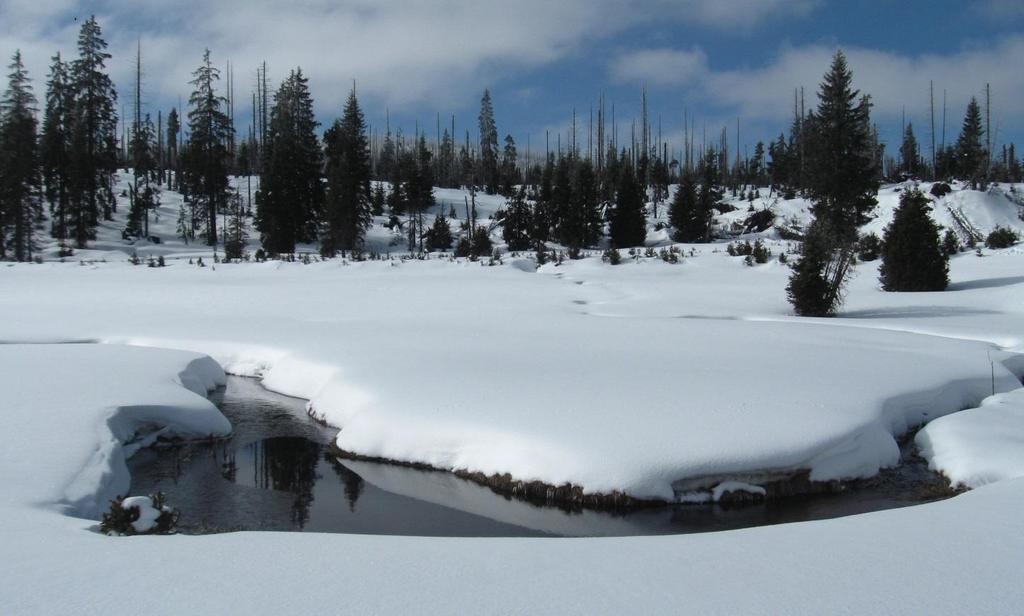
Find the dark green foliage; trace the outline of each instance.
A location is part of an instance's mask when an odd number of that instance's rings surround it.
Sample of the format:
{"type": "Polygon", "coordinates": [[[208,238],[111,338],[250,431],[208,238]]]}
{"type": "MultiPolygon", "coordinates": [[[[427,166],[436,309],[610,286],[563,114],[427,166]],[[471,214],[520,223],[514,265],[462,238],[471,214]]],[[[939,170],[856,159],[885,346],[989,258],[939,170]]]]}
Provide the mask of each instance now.
{"type": "MultiPolygon", "coordinates": [[[[755,264],[763,264],[767,263],[771,256],[771,251],[764,244],[761,240],[757,240],[752,247],[749,248],[750,252],[745,258],[744,263],[748,266],[752,266],[755,264]]],[[[746,246],[750,246],[748,242],[746,246]]]]}
{"type": "Polygon", "coordinates": [[[914,176],[919,172],[920,162],[918,154],[918,145],[913,130],[912,123],[908,123],[905,129],[903,137],[903,141],[900,148],[900,156],[902,163],[901,172],[907,176],[914,176]]]}
{"type": "Polygon", "coordinates": [[[886,291],[943,291],[948,285],[948,258],[943,252],[939,237],[939,228],[929,215],[931,208],[929,199],[918,189],[904,191],[892,222],[885,231],[881,255],[882,263],[879,269],[882,286],[886,291]]]}
{"type": "Polygon", "coordinates": [[[987,247],[991,249],[998,249],[1007,248],[1014,245],[1020,239],[1012,229],[998,226],[987,236],[985,243],[987,247]]]}
{"type": "Polygon", "coordinates": [[[611,265],[616,265],[620,264],[622,260],[621,253],[616,249],[613,248],[605,250],[602,254],[602,260],[607,263],[611,265]]]}
{"type": "Polygon", "coordinates": [[[643,245],[646,238],[646,219],[644,203],[644,192],[628,159],[624,155],[620,163],[619,182],[616,193],[616,202],[611,214],[611,218],[609,230],[612,245],[616,248],[625,248],[643,245]]]}
{"type": "Polygon", "coordinates": [[[857,244],[857,255],[859,260],[865,262],[870,262],[876,260],[880,255],[882,248],[882,242],[876,233],[869,233],[860,237],[857,244]]]}
{"type": "Polygon", "coordinates": [[[932,187],[929,193],[937,198],[941,198],[946,195],[951,193],[952,189],[950,185],[944,182],[936,182],[932,187]]]}
{"type": "Polygon", "coordinates": [[[84,248],[88,240],[93,238],[100,216],[110,221],[116,204],[113,192],[113,180],[117,165],[117,140],[116,91],[110,78],[105,72],[105,63],[111,56],[105,51],[107,46],[95,17],[90,17],[81,27],[78,40],[79,57],[71,64],[70,74],[74,101],[72,127],[69,150],[70,154],[69,193],[72,233],[79,248],[84,248]]]}
{"type": "Polygon", "coordinates": [[[225,206],[228,200],[228,162],[229,153],[226,145],[233,134],[231,123],[224,110],[227,103],[225,98],[217,94],[215,84],[220,78],[219,71],[212,64],[208,48],[204,51],[202,63],[193,73],[191,84],[195,87],[189,99],[190,109],[188,115],[190,138],[183,160],[186,191],[193,207],[192,230],[205,223],[207,245],[214,246],[218,243],[217,215],[225,206]]]}
{"type": "Polygon", "coordinates": [[[806,235],[803,259],[794,270],[788,289],[789,296],[796,312],[801,315],[828,316],[835,313],[842,301],[842,293],[854,260],[857,229],[868,221],[868,213],[876,204],[878,165],[878,153],[870,123],[870,100],[852,88],[852,76],[842,52],[838,50],[818,92],[819,104],[802,130],[809,155],[806,161],[806,189],[813,202],[812,211],[815,218],[806,235]]]}
{"type": "Polygon", "coordinates": [[[743,224],[743,233],[759,233],[767,230],[773,226],[776,216],[772,210],[766,208],[761,210],[756,211],[748,215],[743,224]]]}
{"type": "Polygon", "coordinates": [[[74,117],[74,101],[69,68],[58,53],[53,59],[47,84],[46,109],[41,138],[41,160],[46,199],[49,204],[52,237],[60,241],[62,253],[70,250],[66,243],[69,238],[69,226],[71,218],[69,187],[71,137],[74,117]]]}
{"type": "Polygon", "coordinates": [[[520,181],[519,171],[517,165],[518,154],[514,140],[511,135],[506,135],[504,148],[501,159],[500,168],[500,193],[507,196],[511,195],[520,181]]]}
{"type": "Polygon", "coordinates": [[[669,208],[669,223],[673,228],[673,238],[680,242],[696,242],[705,241],[710,223],[710,212],[702,212],[698,211],[696,183],[691,173],[685,173],[682,178],[669,208]]]}
{"type": "Polygon", "coordinates": [[[982,138],[984,134],[982,123],[980,106],[973,96],[968,105],[960,133],[955,148],[955,173],[959,178],[970,182],[973,188],[978,188],[985,173],[985,167],[986,153],[982,143],[982,138]]]}
{"type": "Polygon", "coordinates": [[[384,210],[387,200],[383,182],[379,181],[375,183],[371,196],[371,214],[374,216],[380,216],[384,214],[385,208],[384,210]]]}
{"type": "Polygon", "coordinates": [[[225,233],[224,251],[226,259],[242,259],[246,257],[245,251],[246,241],[248,237],[246,229],[246,221],[243,203],[241,197],[235,193],[229,200],[225,213],[227,217],[227,226],[225,233]]]}
{"type": "Polygon", "coordinates": [[[16,51],[9,66],[8,85],[0,104],[0,259],[6,258],[8,254],[18,261],[31,261],[34,248],[33,234],[35,221],[42,216],[41,196],[42,180],[40,173],[37,140],[36,102],[27,73],[22,63],[20,51],[16,51]]]}
{"type": "Polygon", "coordinates": [[[473,260],[490,255],[494,249],[486,227],[479,226],[474,229],[472,233],[461,237],[456,246],[455,257],[468,257],[473,260]]]}
{"type": "Polygon", "coordinates": [[[327,256],[333,256],[339,251],[352,250],[361,247],[366,230],[372,222],[370,207],[370,155],[364,119],[354,89],[350,94],[343,114],[325,134],[327,190],[325,214],[321,230],[321,252],[327,256]]]}
{"type": "Polygon", "coordinates": [[[602,224],[599,207],[595,172],[592,163],[588,160],[579,160],[574,158],[559,161],[559,173],[555,174],[559,184],[554,191],[561,211],[558,229],[559,241],[570,249],[577,250],[581,248],[594,245],[600,237],[602,224]],[[562,176],[563,161],[567,172],[562,176]],[[567,183],[563,188],[562,182],[567,183]]]}
{"type": "Polygon", "coordinates": [[[325,193],[321,177],[323,155],[316,133],[318,123],[315,119],[312,100],[306,77],[298,69],[291,72],[275,94],[263,152],[263,163],[256,222],[256,228],[261,232],[261,241],[271,253],[292,253],[297,242],[309,242],[315,239],[318,224],[323,214],[325,193]]]}
{"type": "Polygon", "coordinates": [[[533,212],[526,200],[525,192],[521,187],[508,199],[502,230],[503,239],[507,245],[509,250],[516,251],[529,249],[533,243],[532,234],[534,227],[533,212]]]}
{"type": "Polygon", "coordinates": [[[500,184],[500,178],[498,142],[498,136],[491,97],[489,90],[485,90],[481,103],[479,118],[480,152],[480,178],[483,182],[487,194],[496,194],[500,184]]]}
{"type": "Polygon", "coordinates": [[[942,240],[942,253],[948,257],[957,254],[961,248],[959,240],[956,235],[951,229],[947,229],[942,240]]]}
{"type": "Polygon", "coordinates": [[[437,214],[431,227],[426,233],[427,248],[431,251],[445,251],[450,250],[453,239],[449,222],[444,213],[437,214]]]}
{"type": "Polygon", "coordinates": [[[800,260],[796,262],[786,290],[788,299],[793,306],[796,314],[802,316],[832,316],[837,306],[830,298],[830,282],[825,273],[831,255],[823,234],[813,228],[819,223],[815,221],[808,233],[802,247],[800,260]]]}

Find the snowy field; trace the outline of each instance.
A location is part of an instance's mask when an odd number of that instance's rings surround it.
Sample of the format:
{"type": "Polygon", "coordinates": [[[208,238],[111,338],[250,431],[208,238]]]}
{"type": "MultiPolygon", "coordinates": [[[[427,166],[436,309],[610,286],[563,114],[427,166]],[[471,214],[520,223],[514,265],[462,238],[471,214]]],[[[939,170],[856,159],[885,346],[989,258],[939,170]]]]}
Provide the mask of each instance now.
{"type": "MultiPolygon", "coordinates": [[[[724,252],[724,244],[686,246],[681,264],[640,257],[611,267],[596,257],[537,268],[529,258],[506,256],[498,266],[439,258],[399,261],[216,264],[208,248],[175,242],[128,247],[114,223],[104,229],[94,248],[60,263],[0,265],[0,391],[4,391],[0,509],[0,594],[4,613],[105,613],[126,608],[159,613],[306,610],[387,613],[436,612],[1011,613],[1024,599],[1018,573],[1024,561],[1024,406],[1024,246],[960,254],[951,261],[951,288],[943,293],[892,294],[879,291],[875,263],[861,264],[839,319],[793,318],[784,291],[789,269],[776,260],[751,268],[724,252]],[[866,477],[898,461],[897,437],[933,419],[917,440],[935,467],[971,492],[940,503],[833,520],[701,535],[602,539],[447,539],[255,533],[203,536],[108,538],[89,531],[104,501],[127,486],[124,458],[159,434],[201,437],[228,433],[227,420],[200,394],[224,380],[224,372],[261,377],[269,389],[309,399],[314,410],[341,428],[338,445],[356,453],[519,478],[668,500],[711,494],[726,481],[756,483],[802,470],[821,480],[866,477]],[[130,251],[174,257],[164,269],[128,264],[130,251]],[[208,266],[189,265],[186,258],[202,255],[208,266]]],[[[935,205],[938,222],[985,234],[998,224],[1024,230],[1019,207],[1002,193],[955,192],[935,205]]],[[[783,220],[806,224],[805,202],[765,199],[783,220]]],[[[870,231],[883,228],[899,198],[893,187],[884,187],[870,231]]],[[[166,193],[158,235],[174,220],[174,194],[166,193]]],[[[771,229],[761,235],[776,255],[789,246],[771,229]]],[[[445,203],[462,201],[459,191],[437,191],[445,203]]],[[[388,245],[387,231],[375,226],[370,239],[388,245]]],[[[649,244],[667,241],[652,225],[649,244]]],[[[482,217],[501,205],[482,201],[482,217]]]]}

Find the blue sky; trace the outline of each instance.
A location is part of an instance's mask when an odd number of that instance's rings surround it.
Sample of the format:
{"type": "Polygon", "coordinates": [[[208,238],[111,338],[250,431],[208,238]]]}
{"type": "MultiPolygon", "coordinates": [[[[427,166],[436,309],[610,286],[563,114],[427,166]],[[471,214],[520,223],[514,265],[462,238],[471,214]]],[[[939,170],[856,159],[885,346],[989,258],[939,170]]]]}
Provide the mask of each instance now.
{"type": "Polygon", "coordinates": [[[58,49],[73,55],[78,17],[96,13],[114,54],[109,67],[127,102],[135,43],[141,38],[145,75],[144,103],[149,111],[166,110],[187,94],[189,73],[208,45],[216,62],[235,64],[237,96],[248,100],[258,62],[267,60],[273,82],[299,64],[309,76],[321,121],[331,122],[355,78],[369,122],[382,128],[385,108],[390,110],[393,125],[411,133],[418,122],[433,132],[436,114],[457,116],[457,133],[474,129],[482,89],[492,89],[500,132],[512,134],[523,150],[528,134],[536,152],[543,144],[545,131],[565,133],[575,106],[585,142],[589,110],[601,92],[615,105],[622,137],[628,137],[630,119],[639,115],[641,87],[648,88],[652,121],[661,120],[665,138],[680,144],[684,107],[715,139],[722,126],[729,126],[731,144],[738,116],[743,147],[778,134],[790,123],[793,89],[804,85],[809,106],[835,47],[846,49],[857,85],[874,97],[875,117],[885,141],[897,140],[903,114],[915,124],[920,141],[928,142],[928,80],[935,80],[938,130],[944,89],[948,97],[947,142],[955,138],[967,99],[992,84],[995,141],[1024,142],[1024,83],[1019,65],[1024,57],[1024,0],[934,1],[856,0],[634,0],[628,3],[593,0],[494,2],[487,0],[303,0],[286,4],[269,0],[151,2],[147,1],[0,0],[0,54],[22,49],[41,95],[48,58],[58,49]]]}

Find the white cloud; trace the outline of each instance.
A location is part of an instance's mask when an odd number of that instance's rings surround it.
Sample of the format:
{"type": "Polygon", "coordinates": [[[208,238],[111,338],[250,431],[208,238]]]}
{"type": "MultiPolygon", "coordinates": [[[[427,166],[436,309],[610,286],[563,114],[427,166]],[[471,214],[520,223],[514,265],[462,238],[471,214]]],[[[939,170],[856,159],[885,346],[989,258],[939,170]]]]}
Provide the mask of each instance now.
{"type": "MultiPolygon", "coordinates": [[[[1018,35],[995,41],[984,47],[971,47],[940,54],[909,55],[855,47],[844,49],[856,88],[872,97],[875,121],[894,123],[905,113],[922,134],[929,122],[929,82],[934,80],[936,125],[940,129],[944,89],[947,96],[947,127],[956,134],[967,103],[971,96],[983,97],[985,85],[991,84],[993,132],[1001,127],[1004,131],[1024,119],[1024,83],[1016,69],[1024,55],[1024,36],[1018,35]]],[[[803,86],[808,110],[817,105],[817,87],[828,69],[836,47],[823,45],[810,45],[798,47],[785,46],[762,66],[729,70],[715,70],[709,67],[701,50],[656,49],[627,52],[616,58],[608,65],[612,79],[642,81],[678,87],[683,96],[697,98],[722,113],[740,117],[746,122],[770,122],[783,125],[793,116],[794,90],[803,86]]]]}
{"type": "MultiPolygon", "coordinates": [[[[922,127],[929,115],[929,82],[934,81],[936,100],[936,122],[940,121],[943,90],[947,91],[951,123],[957,125],[970,96],[982,96],[986,82],[992,86],[993,119],[1024,118],[1024,82],[1017,71],[1007,68],[1017,66],[1024,57],[1024,36],[1012,36],[982,48],[971,48],[944,54],[907,55],[861,48],[844,48],[857,89],[872,96],[876,114],[893,118],[904,111],[922,127]]],[[[815,105],[818,85],[829,66],[835,47],[815,45],[785,49],[767,65],[760,68],[719,72],[710,75],[702,87],[709,97],[734,106],[746,117],[782,119],[791,116],[794,87],[804,86],[809,105],[815,105]]]]}
{"type": "Polygon", "coordinates": [[[96,3],[68,0],[0,0],[0,53],[8,54],[21,47],[34,79],[42,84],[50,57],[59,49],[73,56],[77,24],[95,10],[114,56],[109,66],[114,79],[125,91],[131,80],[136,40],[141,38],[148,99],[165,102],[187,93],[190,73],[200,59],[203,47],[210,47],[217,65],[232,60],[236,68],[236,92],[247,93],[254,83],[256,63],[266,59],[272,77],[282,78],[291,68],[301,65],[309,77],[320,111],[340,108],[354,78],[361,92],[394,107],[432,105],[441,109],[473,98],[500,76],[561,60],[595,40],[655,20],[670,20],[723,28],[727,33],[777,15],[806,12],[816,3],[812,0],[638,0],[629,4],[608,0],[518,0],[304,0],[286,3],[275,0],[179,0],[171,3],[153,0],[107,0],[96,3]]]}
{"type": "Polygon", "coordinates": [[[679,50],[667,48],[634,50],[620,55],[610,63],[609,72],[613,80],[620,82],[636,81],[658,85],[668,85],[683,86],[704,78],[707,67],[707,57],[701,49],[695,47],[690,50],[679,50]]]}

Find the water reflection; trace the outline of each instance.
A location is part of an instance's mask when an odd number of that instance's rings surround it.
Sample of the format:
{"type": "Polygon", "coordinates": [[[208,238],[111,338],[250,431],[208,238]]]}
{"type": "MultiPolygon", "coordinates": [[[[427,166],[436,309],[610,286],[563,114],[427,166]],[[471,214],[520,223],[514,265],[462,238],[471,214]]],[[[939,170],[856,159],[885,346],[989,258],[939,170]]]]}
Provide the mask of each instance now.
{"type": "Polygon", "coordinates": [[[303,401],[267,393],[254,380],[231,378],[228,387],[214,397],[234,427],[233,439],[215,444],[193,444],[139,452],[129,462],[133,495],[164,491],[170,503],[181,510],[180,526],[183,532],[202,533],[241,530],[308,531],[437,536],[603,536],[702,532],[826,518],[909,505],[938,498],[919,489],[937,479],[908,449],[904,466],[848,493],[728,509],[715,506],[662,507],[621,514],[587,510],[571,512],[510,499],[448,473],[425,471],[393,465],[335,459],[326,448],[336,434],[307,418],[303,401]]]}

